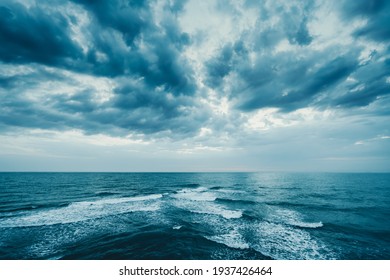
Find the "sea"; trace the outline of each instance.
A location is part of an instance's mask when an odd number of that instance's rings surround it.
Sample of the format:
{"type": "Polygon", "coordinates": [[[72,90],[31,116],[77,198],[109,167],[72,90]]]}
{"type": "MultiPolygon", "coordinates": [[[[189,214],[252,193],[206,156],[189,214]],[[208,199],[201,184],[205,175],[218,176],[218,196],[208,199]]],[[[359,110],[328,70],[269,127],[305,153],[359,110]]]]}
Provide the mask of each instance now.
{"type": "Polygon", "coordinates": [[[345,260],[390,259],[390,174],[356,173],[0,173],[0,259],[19,260],[25,259],[118,260],[209,260],[252,259],[305,260],[330,259],[345,260]]]}

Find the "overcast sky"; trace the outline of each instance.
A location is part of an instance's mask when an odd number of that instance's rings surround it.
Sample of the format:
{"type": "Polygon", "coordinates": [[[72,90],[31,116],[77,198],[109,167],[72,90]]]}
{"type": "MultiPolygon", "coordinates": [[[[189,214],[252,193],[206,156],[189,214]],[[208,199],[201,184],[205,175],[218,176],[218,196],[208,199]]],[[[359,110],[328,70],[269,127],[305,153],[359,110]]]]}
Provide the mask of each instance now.
{"type": "Polygon", "coordinates": [[[0,4],[0,170],[5,171],[351,171],[390,172],[390,1],[382,0],[289,1],[262,0],[223,1],[175,0],[138,1],[134,0],[86,1],[80,0],[66,1],[2,0],[0,4]]]}

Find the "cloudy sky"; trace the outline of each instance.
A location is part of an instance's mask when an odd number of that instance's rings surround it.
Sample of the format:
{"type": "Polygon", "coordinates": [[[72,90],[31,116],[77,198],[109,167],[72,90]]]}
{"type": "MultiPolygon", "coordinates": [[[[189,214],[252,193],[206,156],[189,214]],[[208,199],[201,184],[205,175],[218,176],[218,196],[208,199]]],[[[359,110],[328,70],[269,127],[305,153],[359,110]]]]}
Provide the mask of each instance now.
{"type": "Polygon", "coordinates": [[[154,0],[148,1],[126,0],[95,1],[79,0],[66,1],[2,0],[0,4],[0,170],[5,171],[353,171],[390,172],[390,1],[382,0],[287,1],[261,0],[222,0],[204,1],[154,0]]]}

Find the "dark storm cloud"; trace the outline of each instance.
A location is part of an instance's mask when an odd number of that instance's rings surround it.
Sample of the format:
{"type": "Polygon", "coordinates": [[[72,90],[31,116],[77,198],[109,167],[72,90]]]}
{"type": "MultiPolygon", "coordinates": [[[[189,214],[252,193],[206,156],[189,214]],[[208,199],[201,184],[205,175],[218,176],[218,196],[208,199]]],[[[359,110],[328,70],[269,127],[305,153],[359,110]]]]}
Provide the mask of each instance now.
{"type": "Polygon", "coordinates": [[[234,52],[231,44],[226,44],[222,49],[217,56],[209,60],[206,64],[207,73],[206,77],[206,83],[210,86],[215,88],[221,85],[223,78],[229,74],[233,67],[232,60],[234,52]]]}
{"type": "Polygon", "coordinates": [[[17,65],[27,65],[35,70],[27,74],[9,73],[5,70],[0,74],[0,101],[2,109],[0,113],[1,122],[7,125],[27,127],[63,129],[68,128],[77,128],[89,133],[124,133],[132,131],[143,133],[154,133],[164,131],[174,131],[186,134],[195,133],[208,114],[206,110],[201,109],[195,98],[196,86],[193,70],[182,53],[190,43],[190,36],[182,32],[177,21],[177,15],[183,10],[185,1],[170,1],[165,4],[162,11],[161,19],[158,23],[153,8],[155,1],[84,1],[73,0],[73,6],[69,6],[69,2],[56,2],[54,6],[50,6],[50,2],[40,2],[30,7],[8,1],[0,3],[0,59],[3,63],[4,70],[17,65]],[[82,74],[111,79],[114,85],[111,101],[101,102],[96,101],[96,89],[93,85],[87,86],[64,74],[63,69],[75,75],[82,74]],[[80,88],[77,92],[64,92],[31,98],[31,92],[48,81],[56,82],[80,88]],[[87,14],[88,20],[82,24],[79,14],[80,10],[87,14]],[[75,27],[79,28],[82,34],[74,34],[75,27]],[[53,67],[51,71],[46,71],[46,66],[53,67]],[[85,37],[80,42],[80,36],[85,37]]]}
{"type": "Polygon", "coordinates": [[[366,0],[346,1],[346,0],[341,2],[341,11],[346,22],[348,22],[354,19],[362,19],[366,21],[365,25],[357,29],[354,33],[355,36],[360,37],[366,37],[373,40],[381,42],[382,41],[390,41],[390,2],[386,0],[366,0]]]}
{"type": "MultiPolygon", "coordinates": [[[[379,50],[363,62],[361,57],[364,51],[361,42],[387,43],[389,39],[389,1],[343,1],[335,5],[337,14],[346,22],[362,19],[364,24],[350,33],[356,41],[352,44],[331,43],[323,47],[313,46],[317,39],[310,24],[315,18],[316,5],[311,1],[276,2],[272,1],[245,1],[238,10],[239,2],[217,1],[218,13],[225,13],[234,20],[245,17],[245,9],[254,9],[257,16],[253,27],[243,31],[239,37],[221,41],[219,50],[210,51],[211,55],[204,64],[197,68],[206,70],[201,75],[205,87],[199,89],[194,67],[186,56],[186,49],[193,44],[193,38],[181,29],[178,18],[185,9],[185,1],[124,1],[120,0],[102,1],[75,0],[69,1],[40,1],[30,6],[7,0],[0,3],[0,121],[1,125],[55,129],[77,128],[89,133],[125,134],[130,132],[193,135],[211,119],[209,109],[200,100],[201,91],[207,92],[210,87],[221,96],[227,96],[238,111],[250,112],[260,108],[273,107],[288,112],[311,106],[322,108],[334,107],[346,109],[366,106],[384,99],[389,92],[389,50],[379,50]],[[112,86],[107,100],[98,97],[99,87],[93,84],[93,78],[110,80],[112,86]],[[90,82],[81,82],[75,76],[92,78],[90,82]],[[289,44],[290,48],[277,50],[282,44],[289,44]],[[51,83],[60,88],[48,89],[51,83]],[[38,91],[46,88],[43,94],[38,91]]],[[[207,31],[196,33],[202,37],[207,31]]]]}
{"type": "Polygon", "coordinates": [[[216,88],[221,88],[224,83],[230,85],[231,92],[227,93],[236,103],[237,108],[244,111],[251,111],[259,108],[272,107],[278,108],[283,111],[290,111],[311,106],[322,108],[335,106],[348,107],[365,106],[375,101],[380,96],[388,94],[390,90],[390,84],[388,79],[390,73],[387,61],[382,59],[380,54],[370,58],[369,62],[363,64],[359,62],[360,48],[351,48],[348,53],[339,48],[331,48],[318,52],[309,51],[303,56],[292,56],[288,53],[283,52],[275,54],[266,53],[265,55],[260,55],[254,63],[249,62],[246,52],[237,53],[229,43],[220,52],[217,56],[208,62],[209,77],[207,81],[210,86],[216,88]],[[357,82],[347,82],[347,77],[357,82]]]}
{"type": "Polygon", "coordinates": [[[321,94],[332,89],[341,81],[346,79],[348,75],[354,71],[357,66],[356,58],[352,56],[342,56],[334,58],[332,55],[325,53],[321,54],[314,53],[303,58],[293,58],[285,53],[272,58],[261,58],[255,66],[242,69],[238,74],[243,82],[241,86],[235,88],[235,93],[234,97],[238,98],[238,107],[245,111],[253,110],[258,108],[271,107],[279,108],[284,111],[290,111],[306,107],[312,105],[321,94]]]}
{"type": "Polygon", "coordinates": [[[116,80],[116,85],[113,96],[108,100],[102,102],[96,94],[98,88],[78,81],[73,78],[50,73],[43,70],[35,73],[21,75],[13,78],[12,83],[19,86],[8,86],[6,94],[0,95],[1,108],[0,113],[0,119],[3,124],[10,126],[19,126],[31,128],[52,129],[60,130],[67,129],[80,129],[87,134],[104,133],[114,135],[125,135],[131,132],[146,134],[163,133],[168,136],[174,138],[176,134],[180,136],[186,135],[190,136],[197,132],[199,128],[209,117],[209,112],[207,108],[202,108],[191,96],[167,94],[162,90],[149,87],[141,80],[130,81],[125,77],[116,80]],[[47,74],[51,76],[51,83],[59,84],[59,90],[45,94],[39,93],[41,83],[46,81],[47,74]],[[61,84],[72,86],[73,90],[61,90],[61,84]],[[34,98],[34,93],[39,95],[34,98]]]}
{"type": "Polygon", "coordinates": [[[103,116],[107,118],[113,117],[112,121],[122,128],[131,128],[131,127],[149,132],[155,132],[167,130],[171,131],[175,131],[187,134],[196,131],[199,127],[209,116],[208,110],[195,103],[191,97],[187,96],[175,96],[172,94],[164,94],[164,91],[160,89],[154,89],[143,83],[143,81],[130,82],[125,80],[120,80],[119,85],[115,91],[115,96],[110,102],[109,108],[114,108],[116,112],[111,117],[109,113],[103,116]],[[116,116],[120,117],[115,121],[116,116]]]}
{"type": "Polygon", "coordinates": [[[339,90],[342,94],[333,101],[333,104],[337,106],[350,107],[366,106],[384,96],[390,94],[390,65],[386,60],[382,60],[381,56],[375,53],[373,53],[369,62],[360,66],[353,74],[354,81],[346,86],[345,88],[339,90]]]}
{"type": "Polygon", "coordinates": [[[67,117],[59,112],[49,110],[43,106],[39,104],[35,104],[21,96],[7,96],[1,98],[1,107],[0,118],[2,123],[9,126],[16,126],[32,128],[51,129],[62,129],[66,127],[72,126],[72,122],[70,117],[67,117]]]}
{"type": "Polygon", "coordinates": [[[180,30],[174,13],[178,13],[182,9],[181,5],[175,4],[166,7],[163,21],[159,24],[153,21],[154,17],[152,10],[153,1],[73,1],[83,5],[88,11],[93,20],[91,26],[86,32],[93,46],[88,51],[86,58],[91,67],[80,70],[111,77],[126,75],[143,77],[148,85],[154,87],[163,86],[167,91],[171,91],[177,94],[193,94],[195,89],[192,70],[185,59],[181,55],[181,51],[189,42],[189,36],[180,30]]]}
{"type": "MultiPolygon", "coordinates": [[[[0,82],[0,119],[3,124],[10,126],[15,126],[32,128],[53,129],[80,128],[83,120],[79,115],[81,110],[86,110],[86,104],[80,105],[77,111],[69,112],[64,105],[59,108],[58,104],[72,104],[74,107],[76,103],[65,97],[68,93],[66,91],[62,92],[65,95],[51,94],[44,96],[38,92],[42,84],[48,81],[67,84],[78,85],[74,81],[57,72],[49,71],[43,67],[38,65],[34,65],[35,71],[30,71],[26,73],[21,73],[11,76],[4,76],[1,78],[9,81],[6,86],[0,82]],[[40,95],[35,97],[33,93],[40,95]]],[[[74,98],[83,98],[86,100],[91,96],[85,94],[85,91],[80,91],[74,98]]],[[[7,69],[7,65],[3,64],[2,67],[7,69]]],[[[89,104],[92,101],[88,100],[89,104]]]]}
{"type": "Polygon", "coordinates": [[[151,16],[149,4],[149,1],[108,1],[100,0],[96,1],[80,0],[73,0],[73,2],[81,4],[91,13],[100,24],[101,26],[110,27],[121,32],[125,41],[128,45],[132,45],[136,37],[139,36],[142,31],[148,27],[151,16]]]}
{"type": "MultiPolygon", "coordinates": [[[[358,43],[346,46],[335,44],[319,50],[312,49],[310,45],[316,37],[309,33],[308,24],[316,6],[310,2],[294,1],[289,5],[267,1],[260,6],[252,1],[246,1],[246,7],[257,9],[259,15],[255,28],[251,30],[246,30],[236,42],[230,42],[221,47],[205,64],[207,71],[205,83],[222,94],[229,96],[239,110],[246,111],[252,111],[260,108],[273,107],[287,112],[311,106],[319,108],[327,108],[332,107],[343,108],[367,106],[381,97],[389,93],[389,69],[387,60],[382,59],[390,53],[388,49],[371,55],[365,63],[361,57],[364,50],[358,43]],[[299,46],[289,50],[274,51],[283,40],[287,41],[293,46],[299,46]]],[[[365,19],[368,23],[361,28],[353,30],[351,35],[361,41],[363,37],[383,42],[387,41],[389,4],[385,1],[344,1],[336,6],[340,8],[339,12],[345,20],[351,20],[357,18],[365,19]]]]}
{"type": "Polygon", "coordinates": [[[126,75],[142,77],[152,86],[163,86],[177,94],[193,94],[195,87],[192,71],[185,59],[181,57],[181,52],[190,40],[188,34],[182,33],[178,27],[175,17],[170,11],[178,12],[183,8],[177,3],[167,7],[165,17],[162,23],[158,25],[154,20],[150,1],[73,1],[83,6],[92,20],[89,25],[82,29],[83,34],[89,42],[85,53],[72,37],[71,26],[80,24],[77,17],[66,14],[63,7],[59,6],[56,10],[46,9],[44,1],[41,5],[34,5],[28,8],[21,4],[8,2],[0,4],[0,39],[2,43],[0,47],[0,59],[5,62],[14,63],[26,63],[35,62],[85,73],[111,77],[126,75]]]}
{"type": "Polygon", "coordinates": [[[65,64],[65,66],[69,66],[67,59],[78,59],[81,55],[81,48],[70,39],[69,34],[69,24],[67,20],[61,13],[57,12],[47,13],[38,6],[27,8],[21,4],[10,1],[0,3],[0,59],[5,62],[18,63],[25,63],[36,62],[51,65],[58,65],[65,64]]]}

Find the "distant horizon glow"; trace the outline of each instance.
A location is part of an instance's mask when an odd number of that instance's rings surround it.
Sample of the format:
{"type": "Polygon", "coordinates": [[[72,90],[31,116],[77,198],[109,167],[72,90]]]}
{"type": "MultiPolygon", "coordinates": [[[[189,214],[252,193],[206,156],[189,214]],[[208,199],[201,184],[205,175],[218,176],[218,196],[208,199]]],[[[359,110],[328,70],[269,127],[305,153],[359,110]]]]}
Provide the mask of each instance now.
{"type": "Polygon", "coordinates": [[[390,172],[390,2],[381,0],[301,1],[234,1],[159,0],[145,1],[100,1],[70,0],[66,1],[4,0],[0,5],[0,171],[69,172],[390,172]]]}

